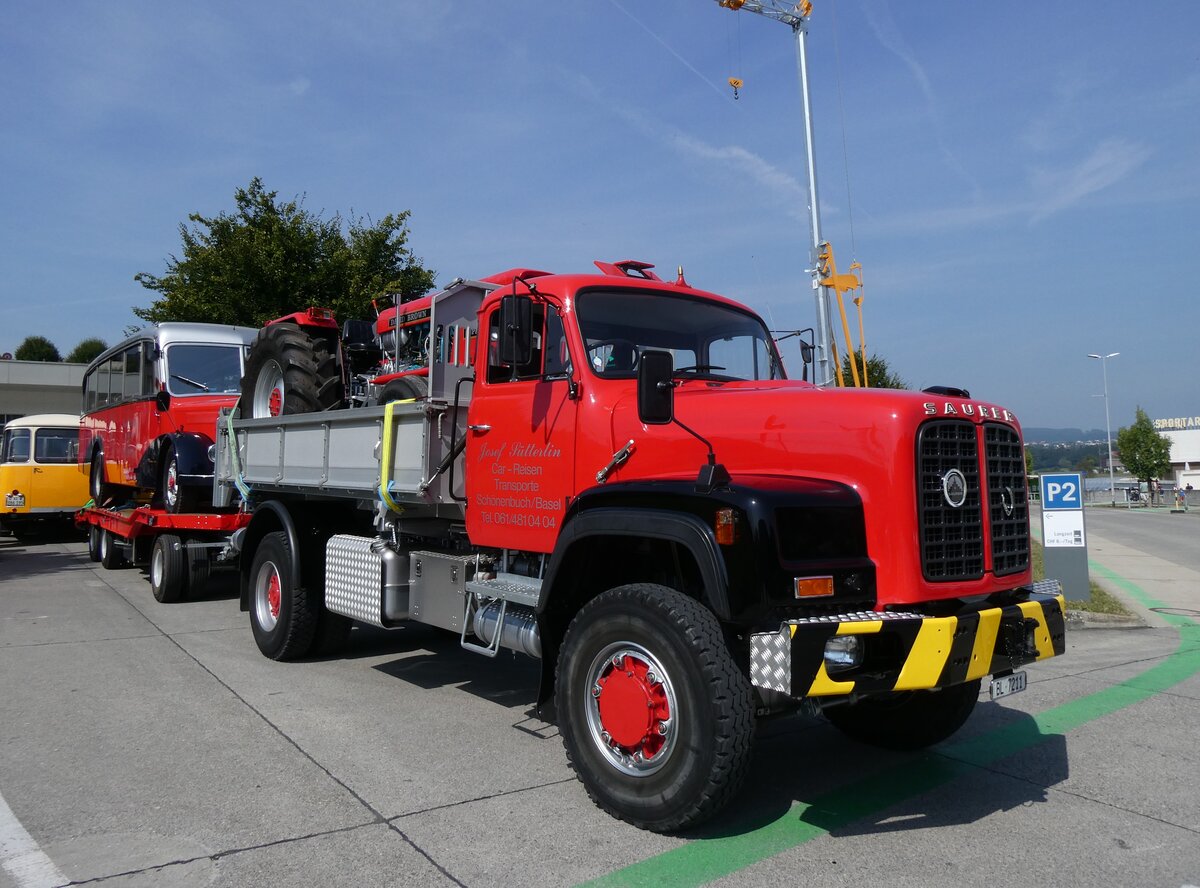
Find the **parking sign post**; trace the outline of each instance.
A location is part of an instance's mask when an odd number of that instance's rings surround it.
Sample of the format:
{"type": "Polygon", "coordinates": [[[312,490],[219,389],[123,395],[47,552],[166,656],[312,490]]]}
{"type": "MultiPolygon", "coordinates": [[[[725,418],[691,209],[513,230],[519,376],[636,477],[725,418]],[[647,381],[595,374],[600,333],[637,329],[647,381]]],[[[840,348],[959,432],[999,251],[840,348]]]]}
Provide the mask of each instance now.
{"type": "Polygon", "coordinates": [[[1042,531],[1046,577],[1060,580],[1067,600],[1091,602],[1090,580],[1088,571],[1082,475],[1075,473],[1041,475],[1042,531]]]}

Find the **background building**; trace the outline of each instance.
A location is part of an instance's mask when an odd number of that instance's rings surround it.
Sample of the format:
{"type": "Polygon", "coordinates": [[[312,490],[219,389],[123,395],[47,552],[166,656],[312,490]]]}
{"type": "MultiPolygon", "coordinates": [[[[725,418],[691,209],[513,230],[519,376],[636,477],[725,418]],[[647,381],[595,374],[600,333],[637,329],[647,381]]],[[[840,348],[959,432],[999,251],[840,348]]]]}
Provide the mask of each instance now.
{"type": "Polygon", "coordinates": [[[60,413],[79,414],[81,407],[81,385],[87,365],[81,364],[7,360],[0,360],[0,421],[4,422],[27,415],[47,413],[60,413]]]}
{"type": "Polygon", "coordinates": [[[1191,484],[1194,489],[1200,489],[1200,416],[1153,419],[1154,428],[1171,441],[1170,459],[1175,484],[1181,486],[1191,484]]]}

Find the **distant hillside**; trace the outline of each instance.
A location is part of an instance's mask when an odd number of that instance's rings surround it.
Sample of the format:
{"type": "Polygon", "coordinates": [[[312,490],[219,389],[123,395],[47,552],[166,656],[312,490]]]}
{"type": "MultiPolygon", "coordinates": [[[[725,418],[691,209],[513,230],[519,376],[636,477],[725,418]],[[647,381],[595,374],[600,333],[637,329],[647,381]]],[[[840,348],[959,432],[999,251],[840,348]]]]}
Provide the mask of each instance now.
{"type": "MultiPolygon", "coordinates": [[[[1104,429],[1052,428],[1026,427],[1022,429],[1024,439],[1026,444],[1042,443],[1072,443],[1084,441],[1092,441],[1105,440],[1107,436],[1104,429]]],[[[1114,440],[1116,430],[1114,429],[1114,440]]]]}

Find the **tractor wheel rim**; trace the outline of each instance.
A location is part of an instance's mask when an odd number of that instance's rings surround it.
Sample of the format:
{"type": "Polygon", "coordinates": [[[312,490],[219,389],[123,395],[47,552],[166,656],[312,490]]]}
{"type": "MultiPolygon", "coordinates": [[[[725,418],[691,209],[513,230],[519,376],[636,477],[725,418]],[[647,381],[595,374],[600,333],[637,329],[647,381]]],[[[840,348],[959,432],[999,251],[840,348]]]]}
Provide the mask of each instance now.
{"type": "Polygon", "coordinates": [[[283,411],[285,394],[283,369],[277,361],[271,360],[265,363],[258,376],[253,395],[252,412],[254,417],[270,417],[280,415],[283,411]]]}
{"type": "Polygon", "coordinates": [[[641,777],[655,773],[666,764],[677,744],[678,734],[675,726],[678,715],[677,699],[670,676],[658,658],[646,648],[633,642],[619,642],[607,646],[596,655],[588,669],[585,693],[585,708],[589,733],[596,747],[611,765],[624,774],[641,777]]]}

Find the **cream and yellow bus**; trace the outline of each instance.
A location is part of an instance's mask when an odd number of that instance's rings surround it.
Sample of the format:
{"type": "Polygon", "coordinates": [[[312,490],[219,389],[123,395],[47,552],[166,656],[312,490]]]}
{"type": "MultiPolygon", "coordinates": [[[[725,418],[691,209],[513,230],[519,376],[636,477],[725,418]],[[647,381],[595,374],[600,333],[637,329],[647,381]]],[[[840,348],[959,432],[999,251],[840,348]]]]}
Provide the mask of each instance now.
{"type": "Polygon", "coordinates": [[[0,527],[22,539],[41,523],[67,520],[89,500],[87,475],[79,470],[77,455],[79,444],[79,416],[67,414],[41,414],[14,419],[4,426],[0,462],[0,490],[5,500],[0,516],[0,527]]]}

